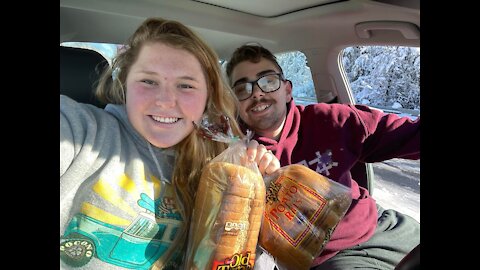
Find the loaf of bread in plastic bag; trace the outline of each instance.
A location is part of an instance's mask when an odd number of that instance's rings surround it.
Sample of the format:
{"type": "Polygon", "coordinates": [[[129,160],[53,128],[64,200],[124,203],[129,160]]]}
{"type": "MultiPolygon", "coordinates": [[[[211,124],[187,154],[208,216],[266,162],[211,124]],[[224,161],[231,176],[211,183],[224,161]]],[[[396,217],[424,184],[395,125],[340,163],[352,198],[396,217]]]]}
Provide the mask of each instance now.
{"type": "Polygon", "coordinates": [[[187,269],[216,269],[220,266],[228,265],[238,267],[246,267],[244,269],[252,269],[255,261],[255,253],[265,205],[265,187],[262,176],[259,172],[243,166],[225,162],[210,162],[203,170],[196,196],[190,234],[187,269]]]}
{"type": "Polygon", "coordinates": [[[267,192],[267,199],[264,218],[259,238],[259,245],[275,258],[277,264],[283,268],[300,270],[309,269],[314,259],[320,254],[340,220],[345,214],[351,203],[350,189],[319,174],[305,166],[295,164],[282,167],[272,176],[265,177],[267,192]]]}

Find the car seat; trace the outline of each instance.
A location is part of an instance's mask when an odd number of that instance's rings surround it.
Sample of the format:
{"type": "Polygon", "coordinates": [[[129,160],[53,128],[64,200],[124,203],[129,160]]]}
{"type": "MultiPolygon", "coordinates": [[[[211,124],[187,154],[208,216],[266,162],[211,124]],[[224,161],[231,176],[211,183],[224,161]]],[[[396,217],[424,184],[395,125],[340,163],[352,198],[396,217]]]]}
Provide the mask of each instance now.
{"type": "Polygon", "coordinates": [[[359,186],[366,188],[369,192],[370,195],[373,195],[374,177],[373,164],[369,163],[357,162],[351,169],[350,171],[353,179],[357,182],[359,186]]]}
{"type": "Polygon", "coordinates": [[[103,70],[110,63],[99,53],[89,49],[60,46],[60,94],[62,94],[70,97],[78,102],[92,104],[103,109],[105,105],[96,99],[94,95],[94,91],[100,75],[103,70]]]}

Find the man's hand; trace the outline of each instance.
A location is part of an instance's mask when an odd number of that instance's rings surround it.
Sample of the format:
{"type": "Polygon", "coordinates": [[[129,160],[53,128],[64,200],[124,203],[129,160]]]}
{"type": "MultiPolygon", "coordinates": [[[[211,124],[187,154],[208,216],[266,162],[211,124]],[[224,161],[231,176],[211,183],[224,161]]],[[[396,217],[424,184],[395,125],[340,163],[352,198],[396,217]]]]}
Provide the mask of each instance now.
{"type": "Polygon", "coordinates": [[[251,140],[247,147],[247,156],[250,161],[254,161],[257,163],[259,170],[262,175],[271,174],[280,168],[280,163],[276,156],[262,144],[260,144],[255,140],[251,140]]]}

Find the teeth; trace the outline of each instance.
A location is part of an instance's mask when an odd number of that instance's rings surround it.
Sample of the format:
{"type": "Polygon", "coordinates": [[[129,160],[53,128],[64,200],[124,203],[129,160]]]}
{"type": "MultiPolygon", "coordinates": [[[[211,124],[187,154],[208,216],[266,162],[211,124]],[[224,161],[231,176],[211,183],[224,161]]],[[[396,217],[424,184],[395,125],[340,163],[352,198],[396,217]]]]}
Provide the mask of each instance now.
{"type": "Polygon", "coordinates": [[[153,119],[158,122],[165,123],[174,123],[178,121],[179,119],[180,118],[168,117],[164,117],[152,116],[153,119]]]}
{"type": "Polygon", "coordinates": [[[262,111],[269,107],[271,105],[261,105],[263,106],[258,106],[252,109],[252,111],[257,112],[262,111]]]}

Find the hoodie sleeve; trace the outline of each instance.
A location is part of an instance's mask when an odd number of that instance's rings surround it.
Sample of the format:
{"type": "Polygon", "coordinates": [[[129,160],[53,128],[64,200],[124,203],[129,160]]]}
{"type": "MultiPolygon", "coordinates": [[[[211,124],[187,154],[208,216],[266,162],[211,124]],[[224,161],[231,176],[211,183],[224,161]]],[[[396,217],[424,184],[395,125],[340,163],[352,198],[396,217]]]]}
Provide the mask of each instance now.
{"type": "Polygon", "coordinates": [[[365,162],[377,162],[393,158],[420,159],[420,116],[415,120],[405,117],[401,117],[392,113],[385,113],[379,110],[370,108],[362,105],[356,105],[351,107],[354,112],[357,116],[365,129],[366,136],[363,145],[360,159],[365,162]]]}
{"type": "Polygon", "coordinates": [[[79,103],[65,96],[60,95],[60,178],[68,171],[77,174],[83,174],[89,171],[92,161],[98,157],[98,147],[105,140],[106,134],[100,132],[101,122],[106,122],[107,115],[103,110],[92,105],[84,104],[79,103]]]}

